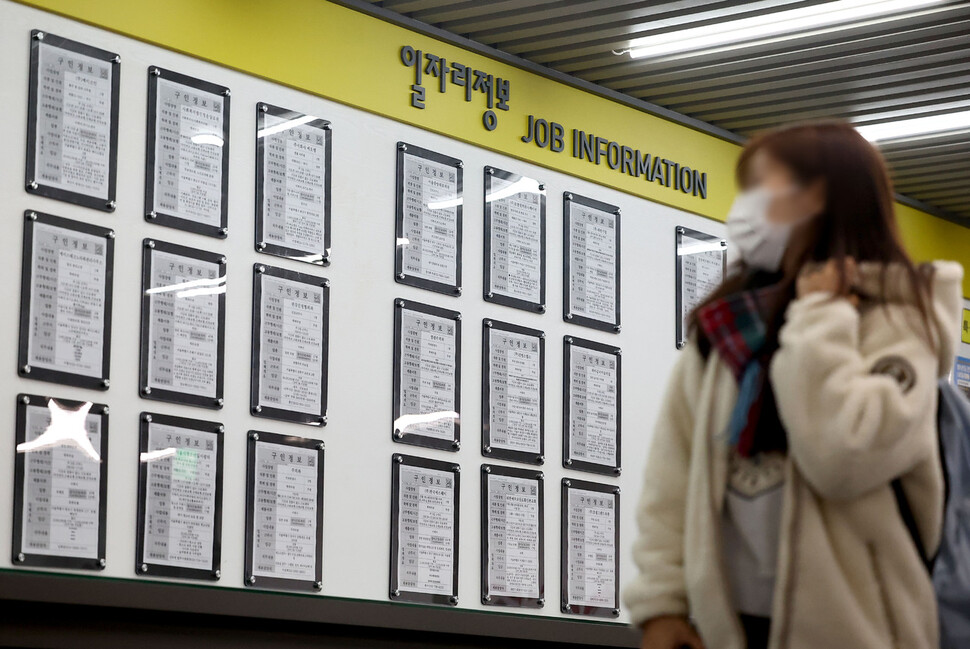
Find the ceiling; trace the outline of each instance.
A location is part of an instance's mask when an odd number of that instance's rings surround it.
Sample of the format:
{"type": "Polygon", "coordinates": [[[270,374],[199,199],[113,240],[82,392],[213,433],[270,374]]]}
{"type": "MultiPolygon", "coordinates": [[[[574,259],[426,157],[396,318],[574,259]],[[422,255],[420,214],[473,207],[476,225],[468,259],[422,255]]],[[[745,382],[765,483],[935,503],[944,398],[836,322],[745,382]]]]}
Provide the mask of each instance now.
{"type": "MultiPolygon", "coordinates": [[[[849,24],[845,29],[796,33],[793,38],[723,48],[715,52],[690,52],[636,60],[613,52],[627,50],[635,40],[658,34],[821,4],[824,0],[766,0],[744,1],[700,0],[641,1],[631,0],[368,0],[371,4],[534,63],[745,136],[782,123],[819,118],[843,118],[860,125],[970,110],[970,0],[945,2],[849,24]]],[[[970,226],[970,129],[934,136],[879,143],[890,164],[897,191],[970,226]]]]}

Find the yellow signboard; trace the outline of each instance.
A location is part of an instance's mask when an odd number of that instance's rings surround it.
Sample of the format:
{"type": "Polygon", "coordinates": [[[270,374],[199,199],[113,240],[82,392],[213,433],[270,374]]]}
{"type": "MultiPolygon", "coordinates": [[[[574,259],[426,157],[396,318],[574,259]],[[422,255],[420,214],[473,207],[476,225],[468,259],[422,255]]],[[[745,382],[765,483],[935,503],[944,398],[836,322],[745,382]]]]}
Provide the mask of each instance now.
{"type": "MultiPolygon", "coordinates": [[[[734,195],[733,169],[739,150],[738,145],[500,61],[324,0],[281,0],[241,3],[237,0],[167,0],[163,4],[125,0],[17,0],[17,1],[329,99],[661,203],[723,221],[734,195]]],[[[970,230],[900,204],[896,207],[906,245],[918,261],[940,258],[956,259],[970,268],[970,230]]],[[[138,73],[134,70],[124,73],[128,80],[138,73]]],[[[965,294],[970,294],[970,279],[966,279],[965,294]]]]}
{"type": "Polygon", "coordinates": [[[963,311],[961,335],[961,339],[963,343],[970,344],[970,309],[965,308],[963,311]]]}

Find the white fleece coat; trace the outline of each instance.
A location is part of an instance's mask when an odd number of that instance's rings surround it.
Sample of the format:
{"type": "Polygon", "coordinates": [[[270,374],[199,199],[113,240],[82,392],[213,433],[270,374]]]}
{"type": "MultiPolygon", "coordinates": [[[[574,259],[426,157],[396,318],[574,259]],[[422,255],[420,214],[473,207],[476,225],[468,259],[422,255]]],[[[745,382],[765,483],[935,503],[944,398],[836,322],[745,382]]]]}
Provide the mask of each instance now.
{"type": "MultiPolygon", "coordinates": [[[[936,427],[937,378],[950,372],[961,319],[962,268],[956,263],[936,263],[931,310],[940,331],[936,352],[928,345],[910,289],[899,266],[860,265],[861,289],[876,296],[885,270],[886,306],[864,301],[857,309],[848,301],[817,292],[790,303],[779,337],[780,347],[770,365],[770,378],[789,443],[776,587],[769,649],[930,649],[938,646],[936,605],[929,576],[902,520],[890,484],[900,476],[925,546],[934,552],[939,543],[944,497],[936,427]]],[[[728,450],[723,434],[737,396],[736,379],[714,351],[705,362],[694,343],[687,345],[673,371],[653,437],[637,519],[640,532],[633,549],[639,575],[625,588],[624,601],[637,625],[663,613],[691,616],[708,649],[744,649],[743,634],[729,595],[722,558],[721,511],[727,482],[728,450]]]]}

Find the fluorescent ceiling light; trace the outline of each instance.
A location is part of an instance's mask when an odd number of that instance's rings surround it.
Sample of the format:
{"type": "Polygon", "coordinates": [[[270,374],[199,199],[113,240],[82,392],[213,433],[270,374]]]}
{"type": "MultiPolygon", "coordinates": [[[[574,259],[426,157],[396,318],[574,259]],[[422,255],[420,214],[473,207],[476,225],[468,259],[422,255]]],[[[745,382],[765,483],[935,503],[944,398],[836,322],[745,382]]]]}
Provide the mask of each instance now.
{"type": "Polygon", "coordinates": [[[861,135],[871,142],[918,136],[926,136],[941,135],[947,132],[964,129],[970,129],[970,110],[898,121],[859,126],[855,128],[861,135]]]}
{"type": "Polygon", "coordinates": [[[761,15],[660,34],[635,41],[629,50],[631,58],[655,57],[696,50],[701,50],[742,43],[753,46],[760,39],[771,38],[782,40],[795,37],[808,30],[838,26],[845,30],[861,20],[941,3],[943,0],[836,0],[808,7],[780,12],[766,13],[761,15]]]}

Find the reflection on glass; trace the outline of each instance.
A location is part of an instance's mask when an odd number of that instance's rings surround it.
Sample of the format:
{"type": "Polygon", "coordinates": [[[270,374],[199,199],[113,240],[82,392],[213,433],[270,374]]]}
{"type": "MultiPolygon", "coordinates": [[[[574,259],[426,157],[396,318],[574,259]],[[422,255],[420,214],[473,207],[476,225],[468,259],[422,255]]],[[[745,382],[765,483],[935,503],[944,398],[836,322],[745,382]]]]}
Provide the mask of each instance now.
{"type": "Polygon", "coordinates": [[[523,177],[503,187],[494,190],[486,195],[486,202],[491,202],[503,199],[521,193],[541,193],[539,182],[533,179],[523,177]]]}
{"type": "Polygon", "coordinates": [[[223,146],[223,138],[219,135],[211,133],[198,133],[191,136],[191,141],[196,144],[205,145],[223,146]]]}
{"type": "Polygon", "coordinates": [[[169,447],[140,453],[140,461],[144,463],[162,460],[174,456],[176,453],[176,447],[169,447]]]}
{"type": "Polygon", "coordinates": [[[683,256],[711,252],[716,252],[720,254],[725,248],[720,241],[698,241],[685,238],[683,243],[678,248],[677,252],[678,256],[683,256]]]}
{"type": "Polygon", "coordinates": [[[300,117],[284,121],[258,130],[257,137],[262,138],[282,132],[302,125],[318,119],[317,117],[305,115],[300,117]]]}
{"type": "Polygon", "coordinates": [[[191,280],[165,286],[151,287],[144,292],[150,295],[160,293],[174,293],[176,298],[184,298],[202,295],[209,295],[225,293],[226,285],[225,277],[217,277],[209,279],[205,279],[191,280]]]}
{"type": "Polygon", "coordinates": [[[224,325],[220,302],[227,289],[223,263],[206,253],[194,251],[199,257],[167,251],[157,242],[151,251],[150,277],[144,293],[149,297],[147,375],[143,388],[168,390],[207,399],[218,399],[220,363],[219,342],[221,329],[224,325]]]}
{"type": "Polygon", "coordinates": [[[440,411],[422,414],[403,414],[395,420],[394,424],[395,430],[399,430],[403,432],[407,432],[409,428],[426,424],[432,424],[446,420],[450,423],[460,422],[459,412],[451,411],[440,411]]]}
{"type": "Polygon", "coordinates": [[[89,439],[86,425],[88,413],[93,403],[87,401],[79,408],[75,410],[61,407],[54,399],[50,399],[47,404],[50,418],[50,423],[41,435],[31,440],[18,444],[16,449],[18,453],[28,453],[57,446],[72,446],[80,450],[92,460],[100,463],[100,455],[89,439]]]}
{"type": "Polygon", "coordinates": [[[459,206],[463,204],[463,197],[454,197],[452,198],[448,198],[441,200],[429,202],[427,204],[428,209],[435,210],[459,206]]]}

